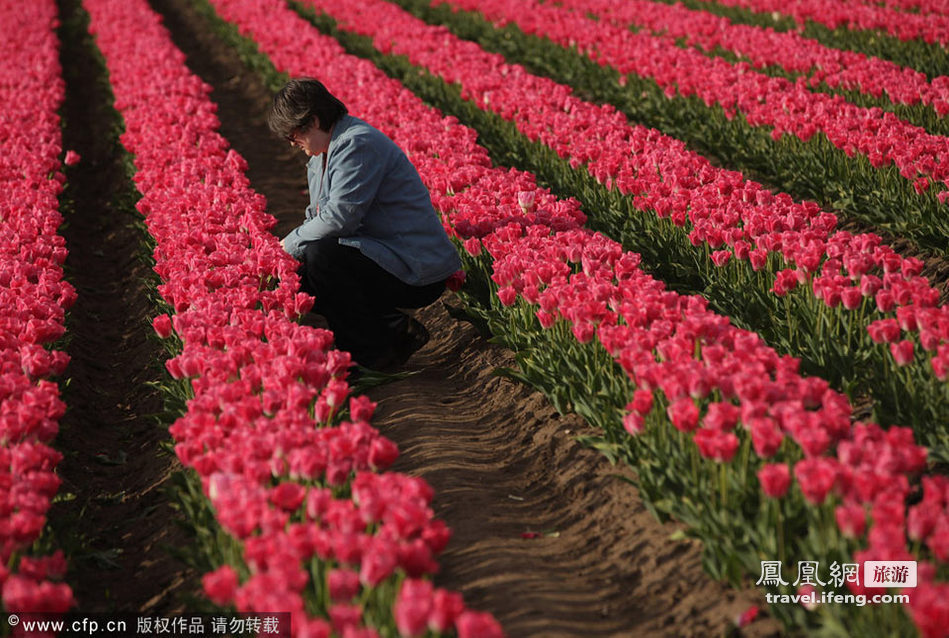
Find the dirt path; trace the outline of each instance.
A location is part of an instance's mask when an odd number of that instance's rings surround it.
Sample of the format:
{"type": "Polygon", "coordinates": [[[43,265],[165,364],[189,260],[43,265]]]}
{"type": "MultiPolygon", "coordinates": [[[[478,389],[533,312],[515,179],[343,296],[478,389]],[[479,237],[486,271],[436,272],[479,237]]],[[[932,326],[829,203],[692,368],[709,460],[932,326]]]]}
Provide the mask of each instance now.
{"type": "Polygon", "coordinates": [[[180,544],[183,538],[164,488],[170,473],[179,467],[176,459],[160,447],[171,436],[154,421],[163,404],[159,394],[149,383],[161,379],[164,354],[156,340],[148,339],[153,308],[144,283],[153,275],[141,256],[143,237],[132,216],[115,205],[127,183],[117,145],[112,142],[112,120],[106,88],[97,80],[99,69],[88,48],[88,38],[81,38],[77,27],[79,0],[60,0],[61,63],[66,81],[64,148],[79,152],[81,163],[67,169],[69,205],[63,212],[66,222],[61,230],[67,241],[66,274],[79,296],[68,317],[70,363],[63,395],[68,407],[55,446],[66,455],[58,469],[62,482],[59,501],[50,511],[50,522],[71,558],[71,579],[80,611],[172,613],[179,609],[174,592],[194,589],[194,574],[169,554],[166,547],[180,544]]]}
{"type": "MultiPolygon", "coordinates": [[[[432,341],[410,361],[411,377],[371,390],[368,395],[379,404],[373,424],[398,443],[402,453],[395,470],[425,477],[436,490],[435,511],[455,532],[441,560],[436,584],[463,592],[468,605],[494,613],[511,636],[709,636],[729,633],[734,617],[760,600],[756,591],[737,593],[711,580],[702,572],[698,545],[669,540],[676,527],[660,525],[644,507],[633,488],[614,476],[624,470],[612,467],[602,456],[577,444],[573,436],[587,428],[576,416],[559,417],[543,396],[491,373],[498,366],[511,364],[511,355],[481,339],[470,325],[451,319],[440,302],[419,314],[432,331],[432,341]]],[[[303,157],[268,132],[264,119],[271,94],[208,29],[186,0],[152,0],[152,6],[162,13],[177,45],[186,52],[190,68],[213,86],[223,135],[247,159],[252,186],[268,198],[268,211],[279,219],[277,235],[294,227],[306,204],[303,157]]],[[[743,635],[774,635],[778,629],[773,620],[758,620],[743,635]]]]}

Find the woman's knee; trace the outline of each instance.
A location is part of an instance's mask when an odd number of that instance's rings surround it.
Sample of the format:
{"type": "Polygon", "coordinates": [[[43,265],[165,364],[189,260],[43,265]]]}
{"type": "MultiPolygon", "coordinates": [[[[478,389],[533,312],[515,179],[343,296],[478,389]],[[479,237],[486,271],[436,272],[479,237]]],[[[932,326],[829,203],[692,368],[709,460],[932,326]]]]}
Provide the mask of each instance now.
{"type": "Polygon", "coordinates": [[[338,265],[338,260],[334,258],[334,254],[339,250],[339,244],[336,238],[327,237],[306,243],[304,247],[304,254],[303,263],[305,268],[314,275],[324,274],[333,272],[334,264],[338,265]]]}

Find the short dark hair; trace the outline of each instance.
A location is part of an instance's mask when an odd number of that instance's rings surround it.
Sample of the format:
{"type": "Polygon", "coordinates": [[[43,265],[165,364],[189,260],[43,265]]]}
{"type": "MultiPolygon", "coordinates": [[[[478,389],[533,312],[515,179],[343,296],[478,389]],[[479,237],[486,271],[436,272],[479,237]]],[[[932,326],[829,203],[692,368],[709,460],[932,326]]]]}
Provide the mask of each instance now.
{"type": "Polygon", "coordinates": [[[315,121],[321,130],[328,131],[348,110],[342,102],[328,91],[320,81],[309,77],[300,77],[292,79],[274,95],[268,115],[268,125],[273,132],[282,137],[288,137],[295,131],[308,128],[315,121]]]}

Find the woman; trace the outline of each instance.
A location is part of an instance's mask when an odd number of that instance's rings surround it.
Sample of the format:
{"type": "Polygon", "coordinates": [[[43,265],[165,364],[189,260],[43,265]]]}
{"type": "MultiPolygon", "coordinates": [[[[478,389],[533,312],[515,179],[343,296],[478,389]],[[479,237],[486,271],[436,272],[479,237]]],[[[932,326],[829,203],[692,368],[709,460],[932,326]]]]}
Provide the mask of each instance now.
{"type": "Polygon", "coordinates": [[[358,118],[349,115],[345,105],[314,78],[291,79],[274,97],[268,117],[270,129],[308,154],[307,173],[310,200],[305,221],[282,240],[283,249],[301,261],[301,289],[315,297],[314,311],[324,316],[336,337],[336,347],[350,352],[356,362],[370,369],[384,370],[401,365],[429,339],[424,326],[398,309],[424,307],[434,302],[444,291],[447,278],[461,268],[460,259],[431,203],[431,197],[405,153],[383,133],[358,118]]]}

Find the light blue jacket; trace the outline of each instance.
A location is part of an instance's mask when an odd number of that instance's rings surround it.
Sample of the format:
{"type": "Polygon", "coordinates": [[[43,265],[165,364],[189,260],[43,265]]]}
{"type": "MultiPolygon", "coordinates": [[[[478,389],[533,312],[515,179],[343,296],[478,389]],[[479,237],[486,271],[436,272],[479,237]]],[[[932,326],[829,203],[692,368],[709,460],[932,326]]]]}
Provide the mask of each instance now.
{"type": "Polygon", "coordinates": [[[430,196],[414,167],[400,148],[381,132],[362,120],[347,114],[337,121],[328,146],[325,175],[323,171],[323,154],[312,156],[306,165],[310,202],[306,210],[306,221],[287,235],[284,241],[285,250],[297,259],[302,259],[306,243],[326,237],[338,237],[340,244],[355,247],[387,271],[410,285],[424,285],[443,280],[462,267],[455,247],[449,239],[432,205],[430,196]]]}

